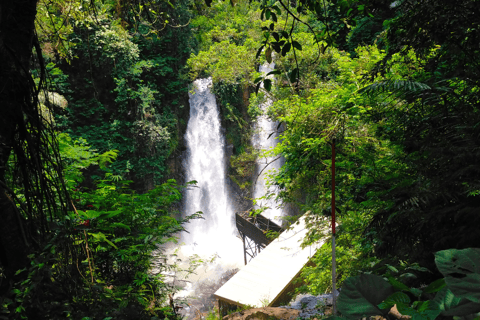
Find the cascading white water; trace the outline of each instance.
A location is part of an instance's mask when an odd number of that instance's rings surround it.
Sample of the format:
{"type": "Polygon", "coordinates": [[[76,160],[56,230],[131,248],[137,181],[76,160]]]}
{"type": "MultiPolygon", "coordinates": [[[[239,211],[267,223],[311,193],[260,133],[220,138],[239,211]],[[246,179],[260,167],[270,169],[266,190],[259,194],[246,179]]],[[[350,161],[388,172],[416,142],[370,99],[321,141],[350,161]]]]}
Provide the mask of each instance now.
{"type": "MultiPolygon", "coordinates": [[[[281,221],[280,217],[284,215],[282,208],[279,208],[279,204],[274,199],[277,194],[276,186],[267,186],[267,176],[270,172],[279,170],[283,163],[283,157],[273,161],[278,157],[267,157],[258,157],[256,164],[257,168],[255,177],[258,177],[253,188],[253,197],[257,199],[266,195],[269,192],[275,195],[269,199],[257,200],[256,209],[263,207],[269,208],[261,214],[273,221],[280,223],[281,221]]],[[[271,105],[271,100],[267,99],[261,106],[263,114],[257,118],[255,129],[255,133],[252,138],[252,143],[256,149],[266,151],[275,147],[278,142],[278,132],[277,128],[279,123],[276,121],[272,121],[264,114],[267,110],[271,105]]],[[[259,71],[265,74],[274,70],[274,62],[260,66],[259,71]]]]}
{"type": "Polygon", "coordinates": [[[184,198],[184,212],[188,215],[202,210],[204,219],[193,220],[185,227],[189,233],[182,233],[181,240],[186,244],[181,248],[184,255],[196,254],[205,258],[218,255],[216,264],[230,267],[242,265],[242,241],[236,237],[236,232],[233,208],[227,198],[226,176],[225,140],[221,127],[219,112],[214,95],[209,91],[213,81],[209,79],[199,79],[194,82],[194,93],[190,93],[190,115],[185,136],[187,148],[187,156],[185,160],[186,181],[197,180],[197,186],[186,191],[184,198]]]}

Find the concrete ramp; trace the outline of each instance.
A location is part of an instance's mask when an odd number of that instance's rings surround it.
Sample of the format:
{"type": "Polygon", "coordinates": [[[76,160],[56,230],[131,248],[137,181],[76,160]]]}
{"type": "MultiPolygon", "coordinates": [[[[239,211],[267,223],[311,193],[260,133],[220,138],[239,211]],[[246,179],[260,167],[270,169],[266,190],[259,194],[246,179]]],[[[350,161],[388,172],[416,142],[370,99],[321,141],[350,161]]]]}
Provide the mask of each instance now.
{"type": "Polygon", "coordinates": [[[285,231],[276,239],[267,246],[248,264],[243,267],[227,282],[219,289],[215,292],[214,296],[218,299],[220,303],[232,304],[241,306],[246,305],[257,307],[268,306],[274,306],[278,304],[291,283],[299,274],[303,266],[306,265],[315,252],[319,245],[312,246],[302,249],[300,245],[304,238],[307,231],[305,227],[305,217],[303,216],[290,229],[285,231]]]}

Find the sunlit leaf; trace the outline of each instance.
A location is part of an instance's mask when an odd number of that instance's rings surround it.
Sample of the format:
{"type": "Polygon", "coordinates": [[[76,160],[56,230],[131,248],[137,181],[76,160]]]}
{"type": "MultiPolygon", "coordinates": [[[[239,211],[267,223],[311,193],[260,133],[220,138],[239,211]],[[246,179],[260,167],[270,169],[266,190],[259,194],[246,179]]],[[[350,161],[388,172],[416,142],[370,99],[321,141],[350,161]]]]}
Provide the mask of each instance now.
{"type": "Polygon", "coordinates": [[[265,52],[265,57],[268,63],[271,63],[272,61],[272,50],[270,46],[265,52]]]}
{"type": "Polygon", "coordinates": [[[425,293],[432,293],[440,291],[446,285],[444,277],[433,282],[428,286],[424,290],[425,293]]]}
{"type": "Polygon", "coordinates": [[[281,74],[280,70],[272,70],[274,71],[270,71],[266,76],[268,77],[270,75],[279,75],[281,74]]]}

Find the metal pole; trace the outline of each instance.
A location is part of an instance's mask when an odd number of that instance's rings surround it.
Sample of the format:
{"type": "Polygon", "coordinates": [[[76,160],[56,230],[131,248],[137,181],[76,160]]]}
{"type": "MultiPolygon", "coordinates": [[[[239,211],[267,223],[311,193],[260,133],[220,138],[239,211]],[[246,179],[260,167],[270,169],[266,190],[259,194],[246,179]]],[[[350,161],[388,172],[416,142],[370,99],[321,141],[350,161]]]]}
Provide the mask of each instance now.
{"type": "Polygon", "coordinates": [[[332,293],[333,311],[332,313],[335,317],[336,313],[336,263],[335,246],[336,248],[335,239],[336,232],[335,221],[335,139],[333,139],[332,146],[332,200],[331,204],[332,214],[332,293]]]}
{"type": "Polygon", "coordinates": [[[244,264],[247,265],[247,251],[245,241],[246,241],[245,236],[242,232],[241,235],[243,243],[244,259],[244,264]]]}

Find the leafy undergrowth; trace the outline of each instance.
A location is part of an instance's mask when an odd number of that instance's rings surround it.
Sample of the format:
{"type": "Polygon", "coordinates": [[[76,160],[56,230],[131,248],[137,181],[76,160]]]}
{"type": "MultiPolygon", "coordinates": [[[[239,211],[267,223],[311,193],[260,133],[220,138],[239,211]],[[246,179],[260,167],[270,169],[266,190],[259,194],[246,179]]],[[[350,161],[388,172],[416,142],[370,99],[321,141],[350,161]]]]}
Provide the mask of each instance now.
{"type": "Polygon", "coordinates": [[[175,234],[185,229],[183,225],[191,219],[199,217],[199,213],[180,219],[175,207],[181,199],[181,192],[184,186],[179,186],[175,180],[170,180],[143,194],[139,194],[130,188],[131,182],[109,172],[108,166],[115,158],[115,152],[110,151],[101,155],[90,149],[85,141],[73,141],[65,137],[61,150],[67,166],[64,171],[66,183],[70,193],[72,210],[63,218],[51,218],[48,222],[49,233],[44,242],[35,244],[40,249],[29,255],[30,266],[17,271],[16,282],[10,285],[10,293],[1,297],[0,319],[159,319],[179,317],[168,297],[178,289],[166,281],[164,274],[179,266],[166,263],[167,258],[160,248],[163,244],[176,241],[175,234]],[[83,181],[82,173],[90,166],[99,166],[105,173],[105,178],[95,181],[94,187],[89,188],[83,181]]]}
{"type": "Polygon", "coordinates": [[[444,277],[433,282],[427,286],[419,288],[411,288],[392,276],[385,278],[371,274],[364,274],[346,279],[343,285],[338,301],[338,309],[342,316],[332,317],[328,319],[359,319],[372,316],[382,316],[388,319],[390,309],[395,305],[402,315],[411,316],[413,320],[432,320],[442,317],[453,317],[457,319],[480,319],[480,248],[469,248],[464,250],[450,249],[437,252],[435,256],[436,265],[444,277]]]}

